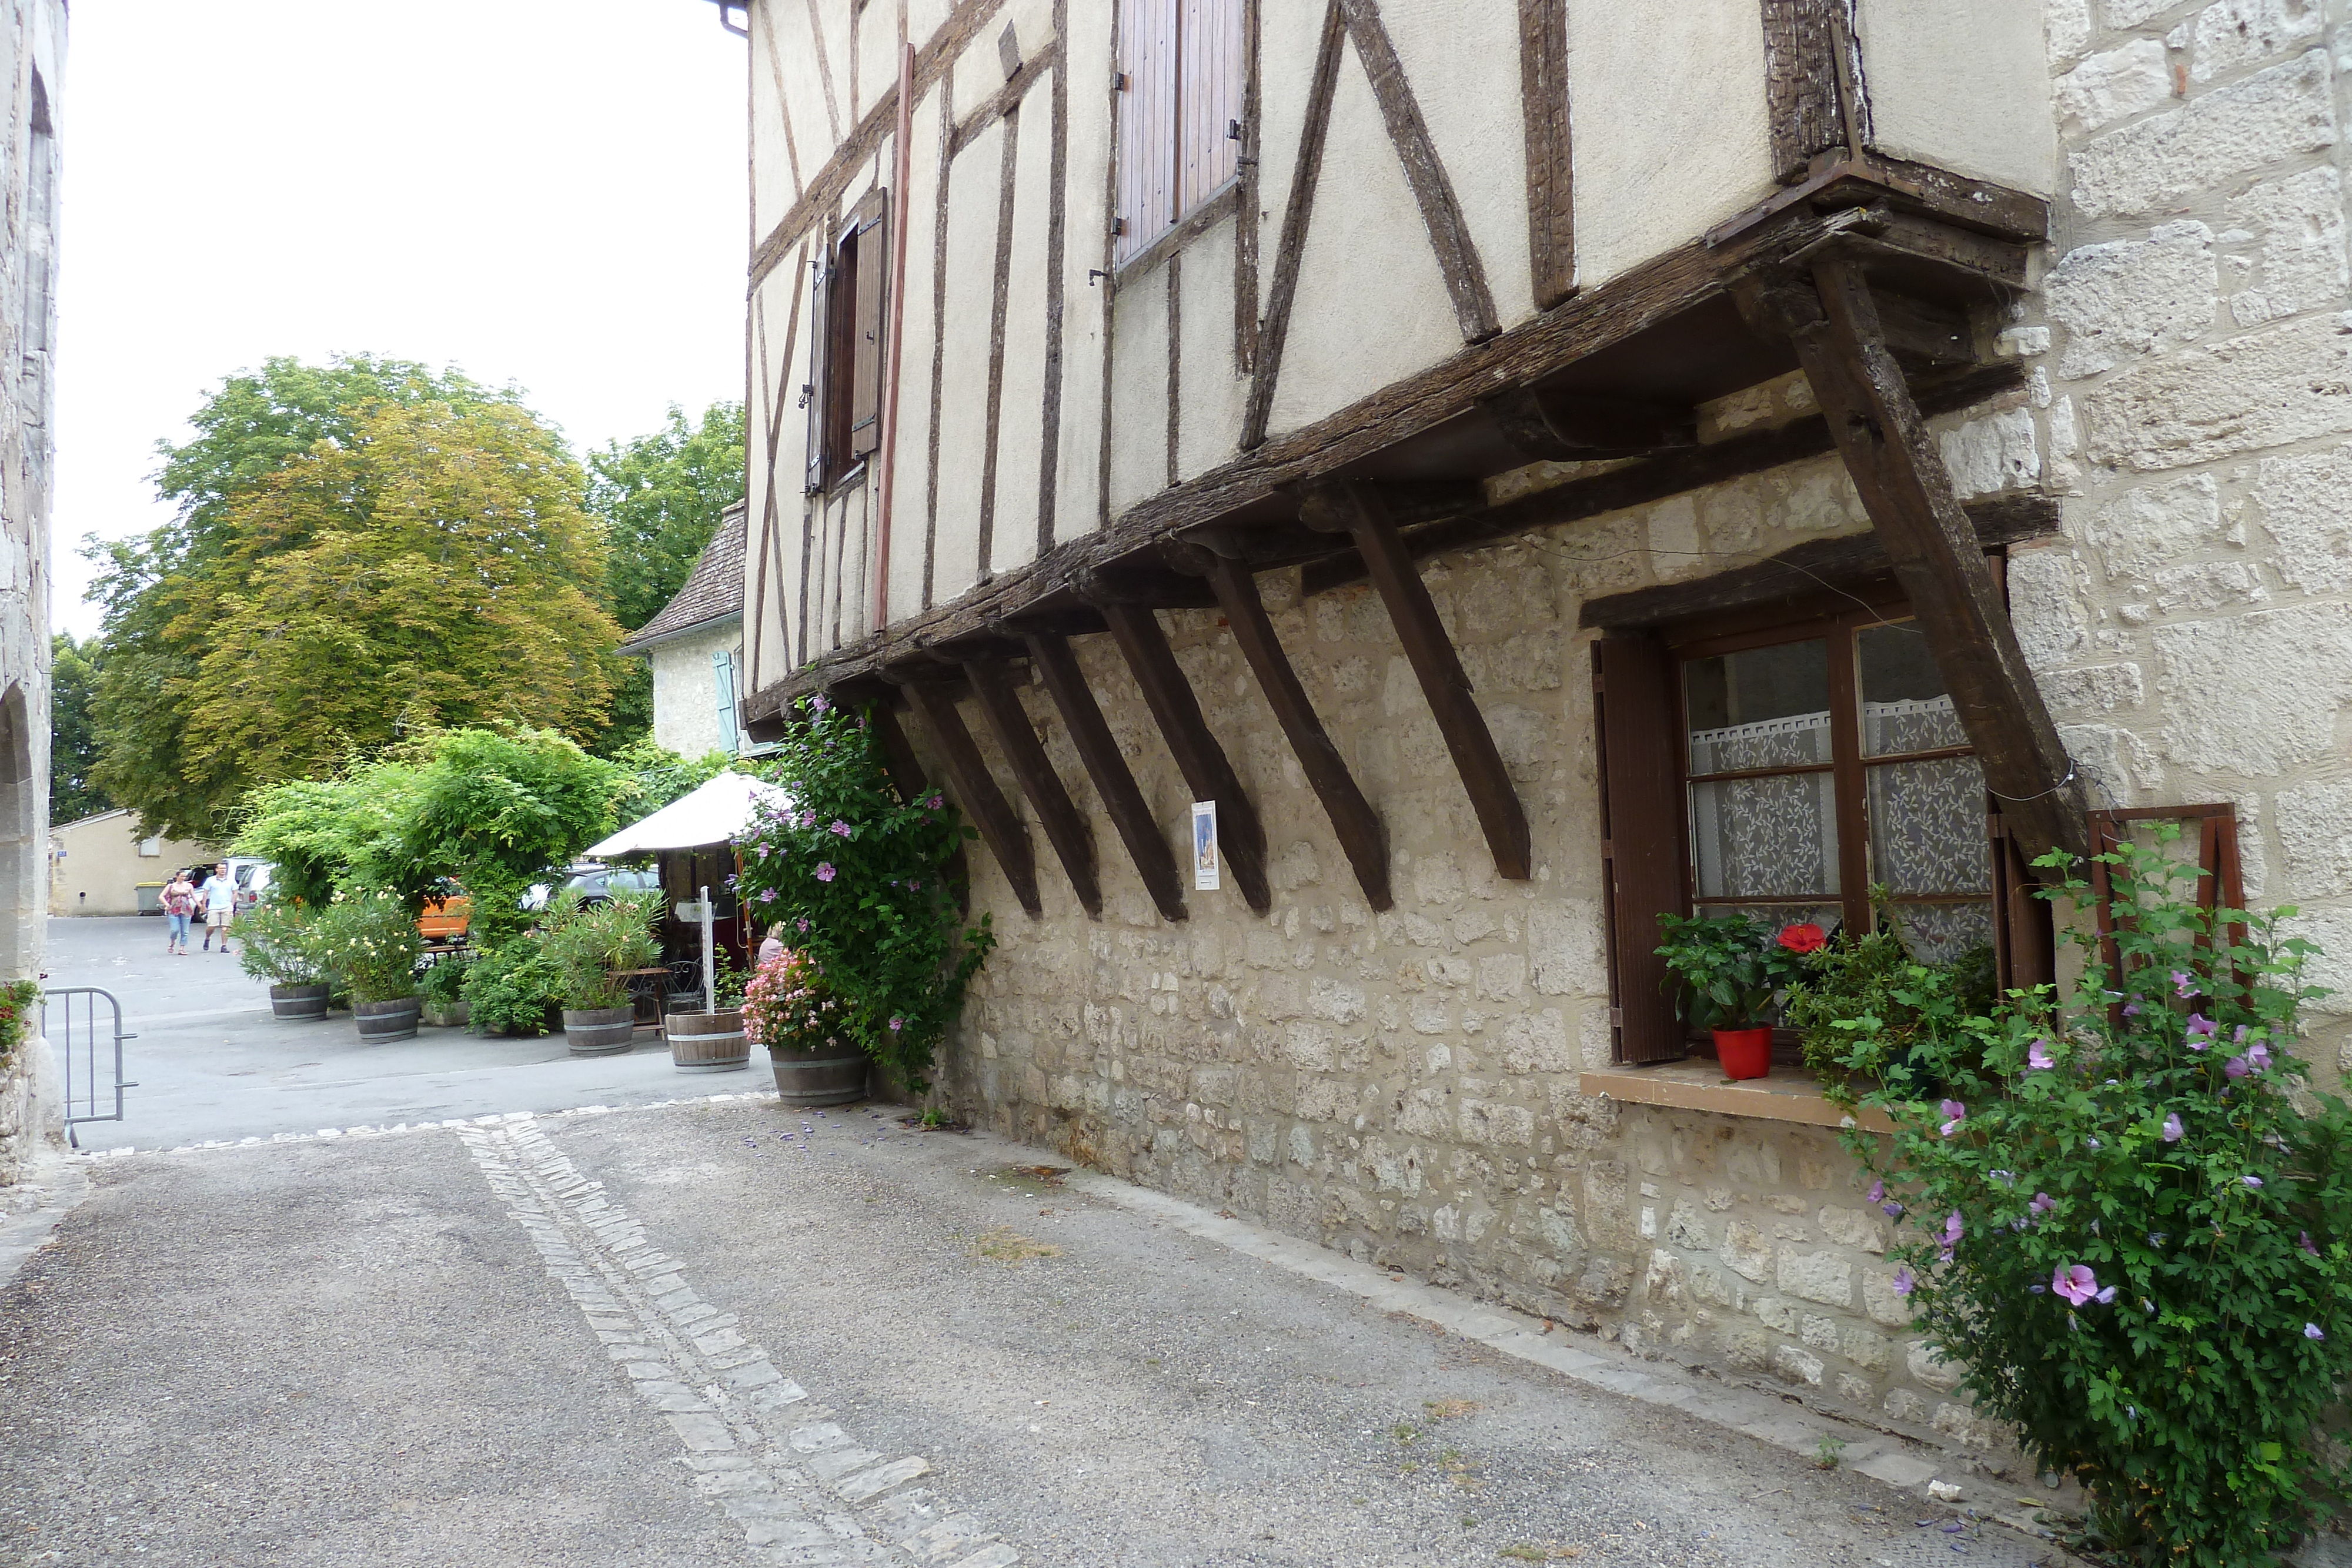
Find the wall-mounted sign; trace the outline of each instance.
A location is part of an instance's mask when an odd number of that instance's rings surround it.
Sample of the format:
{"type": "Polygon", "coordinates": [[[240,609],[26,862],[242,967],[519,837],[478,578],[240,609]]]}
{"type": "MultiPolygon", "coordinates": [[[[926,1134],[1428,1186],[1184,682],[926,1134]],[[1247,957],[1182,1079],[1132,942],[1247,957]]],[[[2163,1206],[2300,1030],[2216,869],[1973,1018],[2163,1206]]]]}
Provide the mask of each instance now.
{"type": "Polygon", "coordinates": [[[1217,834],[1217,803],[1213,800],[1193,802],[1192,808],[1194,890],[1215,891],[1221,888],[1220,860],[1217,834]]]}

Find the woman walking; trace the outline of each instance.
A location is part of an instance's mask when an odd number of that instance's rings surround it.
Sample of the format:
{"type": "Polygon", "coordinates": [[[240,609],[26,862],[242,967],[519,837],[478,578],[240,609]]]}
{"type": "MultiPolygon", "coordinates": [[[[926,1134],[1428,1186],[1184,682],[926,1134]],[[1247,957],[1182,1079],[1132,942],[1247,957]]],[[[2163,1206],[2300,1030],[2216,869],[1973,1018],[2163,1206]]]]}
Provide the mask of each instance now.
{"type": "Polygon", "coordinates": [[[185,868],[175,870],[172,880],[164,888],[162,897],[168,925],[167,953],[185,956],[192,915],[194,911],[196,889],[185,868]]]}

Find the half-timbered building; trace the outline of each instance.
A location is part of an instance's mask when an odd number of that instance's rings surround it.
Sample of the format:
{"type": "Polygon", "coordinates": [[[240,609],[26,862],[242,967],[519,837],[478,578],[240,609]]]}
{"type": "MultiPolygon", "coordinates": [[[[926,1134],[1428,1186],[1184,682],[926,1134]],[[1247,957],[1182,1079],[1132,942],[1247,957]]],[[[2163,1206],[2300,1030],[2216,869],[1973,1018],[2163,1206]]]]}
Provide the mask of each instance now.
{"type": "MultiPolygon", "coordinates": [[[[908,782],[941,780],[979,830],[971,894],[1002,937],[951,1048],[941,1091],[975,1122],[1368,1259],[1929,1436],[1989,1444],[1891,1291],[1886,1230],[1801,1070],[1732,1087],[1675,1015],[1654,953],[1660,915],[1710,908],[1866,925],[1874,889],[1929,955],[1985,951],[2013,982],[2050,973],[2053,935],[2029,862],[2053,847],[2082,853],[2135,813],[2181,816],[2212,869],[2352,954],[2352,446],[2339,68],[2322,32],[2332,0],[753,0],[720,10],[748,38],[751,193],[743,726],[757,737],[813,694],[870,706],[908,782]],[[1217,885],[1197,873],[1194,803],[1214,803],[1217,885]]],[[[2311,1046],[2333,1076],[2345,1016],[2323,1014],[2311,1046]]]]}

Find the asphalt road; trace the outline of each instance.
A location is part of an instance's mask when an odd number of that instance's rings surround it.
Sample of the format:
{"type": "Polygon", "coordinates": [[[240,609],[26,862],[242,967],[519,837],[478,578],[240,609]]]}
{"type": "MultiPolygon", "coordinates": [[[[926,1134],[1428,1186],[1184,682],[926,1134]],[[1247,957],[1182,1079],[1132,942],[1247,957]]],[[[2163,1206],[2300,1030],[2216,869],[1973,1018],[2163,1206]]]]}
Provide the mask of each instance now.
{"type": "MultiPolygon", "coordinates": [[[[677,1071],[655,1031],[642,1030],[632,1052],[610,1057],[572,1057],[561,1034],[535,1039],[488,1039],[459,1030],[425,1029],[411,1041],[362,1044],[347,1013],[319,1022],[279,1022],[271,1017],[266,983],[247,978],[236,960],[195,946],[186,956],[167,956],[163,919],[133,916],[50,919],[47,925],[47,987],[104,987],[122,1003],[126,1028],[139,1036],[125,1046],[124,1076],[138,1086],[126,1092],[124,1118],[77,1128],[82,1147],[152,1149],[360,1125],[390,1126],[520,1110],[553,1110],[590,1104],[631,1105],[752,1085],[750,1073],[688,1074],[677,1071]]],[[[102,1008],[97,1071],[101,1112],[113,1108],[110,1015],[102,1008]]]]}
{"type": "Polygon", "coordinates": [[[1038,1155],[982,1136],[912,1133],[863,1107],[806,1119],[750,1099],[94,1162],[92,1192],[0,1297],[0,1563],[186,1564],[709,1564],[854,1562],[1163,1567],[1415,1568],[1526,1562],[1805,1568],[1920,1562],[2030,1563],[2013,1542],[1946,1536],[1878,1483],[1542,1370],[1022,1168],[1038,1155]]]}

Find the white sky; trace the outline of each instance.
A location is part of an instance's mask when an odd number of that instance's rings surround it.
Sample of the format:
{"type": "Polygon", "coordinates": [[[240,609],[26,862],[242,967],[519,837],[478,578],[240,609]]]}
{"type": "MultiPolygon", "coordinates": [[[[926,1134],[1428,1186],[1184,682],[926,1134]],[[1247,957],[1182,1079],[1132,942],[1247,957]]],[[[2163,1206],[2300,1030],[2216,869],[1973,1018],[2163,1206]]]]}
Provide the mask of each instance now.
{"type": "Polygon", "coordinates": [[[58,122],[63,160],[52,618],[60,630],[95,631],[81,538],[142,533],[170,516],[153,494],[154,443],[186,439],[185,418],[223,376],[269,357],[365,350],[458,367],[489,385],[517,382],[579,450],[654,429],[671,401],[691,411],[742,393],[746,239],[745,48],[703,0],[90,0],[74,7],[58,122]]]}

